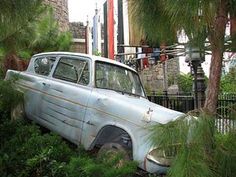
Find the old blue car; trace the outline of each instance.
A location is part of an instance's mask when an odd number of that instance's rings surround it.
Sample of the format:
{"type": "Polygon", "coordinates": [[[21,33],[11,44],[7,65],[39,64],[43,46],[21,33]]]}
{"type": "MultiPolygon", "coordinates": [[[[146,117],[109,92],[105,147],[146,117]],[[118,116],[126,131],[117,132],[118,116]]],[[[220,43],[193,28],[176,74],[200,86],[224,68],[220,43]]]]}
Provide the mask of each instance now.
{"type": "Polygon", "coordinates": [[[159,152],[158,148],[152,146],[152,144],[149,140],[150,130],[151,126],[158,123],[164,124],[174,120],[183,115],[183,113],[174,111],[153,103],[148,100],[146,96],[138,74],[135,70],[121,63],[105,58],[77,53],[61,52],[51,52],[49,53],[41,53],[33,56],[26,71],[21,72],[12,70],[7,70],[6,80],[17,77],[16,84],[17,89],[24,93],[24,102],[16,106],[12,111],[12,118],[15,119],[23,115],[41,125],[59,134],[68,140],[78,145],[82,145],[87,150],[91,150],[96,147],[107,150],[118,151],[124,151],[130,154],[130,158],[138,162],[140,168],[152,173],[160,173],[165,172],[170,162],[169,157],[163,152],[159,152]]]}

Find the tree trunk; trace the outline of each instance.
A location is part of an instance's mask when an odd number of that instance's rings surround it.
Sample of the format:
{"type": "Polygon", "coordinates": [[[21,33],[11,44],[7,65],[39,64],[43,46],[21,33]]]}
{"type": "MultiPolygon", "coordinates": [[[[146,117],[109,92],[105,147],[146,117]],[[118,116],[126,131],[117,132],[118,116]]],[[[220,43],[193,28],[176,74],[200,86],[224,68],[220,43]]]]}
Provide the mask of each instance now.
{"type": "Polygon", "coordinates": [[[4,63],[3,68],[4,66],[3,70],[5,74],[7,70],[10,69],[21,71],[25,70],[26,69],[28,64],[27,65],[27,60],[26,62],[18,58],[16,54],[12,53],[10,53],[6,55],[4,59],[4,63]]]}
{"type": "Polygon", "coordinates": [[[210,32],[209,39],[211,44],[212,50],[212,55],[210,68],[210,72],[208,86],[206,98],[204,106],[204,108],[208,113],[212,114],[212,115],[216,113],[217,104],[219,91],[220,81],[222,68],[222,64],[224,48],[224,39],[227,20],[227,1],[225,0],[221,0],[218,7],[216,17],[212,23],[212,29],[211,27],[210,32]]]}
{"type": "Polygon", "coordinates": [[[231,11],[230,14],[230,33],[232,41],[232,46],[231,48],[232,52],[236,52],[236,13],[235,11],[231,11]]]}

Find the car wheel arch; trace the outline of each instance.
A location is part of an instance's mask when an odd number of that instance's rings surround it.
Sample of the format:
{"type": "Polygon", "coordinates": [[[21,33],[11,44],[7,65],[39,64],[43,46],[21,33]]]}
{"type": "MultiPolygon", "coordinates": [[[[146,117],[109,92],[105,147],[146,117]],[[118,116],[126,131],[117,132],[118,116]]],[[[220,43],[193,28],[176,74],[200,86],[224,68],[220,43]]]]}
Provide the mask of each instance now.
{"type": "Polygon", "coordinates": [[[132,147],[133,145],[133,141],[132,137],[129,132],[122,128],[114,125],[104,125],[99,131],[95,139],[92,144],[91,143],[90,149],[92,149],[97,146],[105,144],[105,143],[118,142],[122,143],[124,145],[128,145],[126,146],[132,150],[130,151],[133,151],[132,147]],[[129,142],[125,143],[126,140],[131,142],[129,142]],[[130,143],[132,144],[127,144],[130,143]]]}

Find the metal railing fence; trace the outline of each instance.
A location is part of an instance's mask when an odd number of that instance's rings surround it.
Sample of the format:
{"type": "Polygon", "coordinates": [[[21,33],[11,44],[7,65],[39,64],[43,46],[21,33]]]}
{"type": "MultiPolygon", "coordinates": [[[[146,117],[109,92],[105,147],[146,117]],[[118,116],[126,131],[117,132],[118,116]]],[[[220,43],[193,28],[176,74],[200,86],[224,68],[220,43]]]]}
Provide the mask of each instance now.
{"type": "MultiPolygon", "coordinates": [[[[224,133],[229,131],[231,127],[232,128],[236,128],[236,94],[221,94],[223,95],[219,95],[218,99],[216,125],[219,131],[224,133]]],[[[188,94],[186,95],[166,95],[168,94],[158,95],[153,94],[147,97],[150,101],[168,108],[178,111],[186,113],[192,110],[194,110],[194,97],[188,94]]]]}

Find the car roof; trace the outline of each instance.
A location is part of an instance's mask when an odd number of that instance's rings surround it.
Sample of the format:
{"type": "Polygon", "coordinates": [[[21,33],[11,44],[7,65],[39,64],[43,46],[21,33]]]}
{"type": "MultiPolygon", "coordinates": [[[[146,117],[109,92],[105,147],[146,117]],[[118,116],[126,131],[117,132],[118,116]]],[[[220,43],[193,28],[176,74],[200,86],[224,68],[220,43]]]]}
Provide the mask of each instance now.
{"type": "Polygon", "coordinates": [[[134,69],[124,64],[119,62],[112,59],[102,57],[93,55],[85,54],[81,53],[69,52],[46,52],[42,53],[36,54],[32,57],[37,57],[43,55],[67,55],[80,56],[87,57],[94,61],[100,61],[112,64],[118,65],[124,67],[133,71],[136,72],[134,69]]]}

